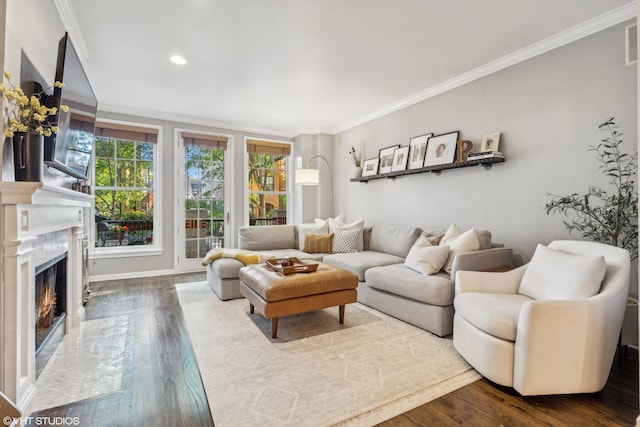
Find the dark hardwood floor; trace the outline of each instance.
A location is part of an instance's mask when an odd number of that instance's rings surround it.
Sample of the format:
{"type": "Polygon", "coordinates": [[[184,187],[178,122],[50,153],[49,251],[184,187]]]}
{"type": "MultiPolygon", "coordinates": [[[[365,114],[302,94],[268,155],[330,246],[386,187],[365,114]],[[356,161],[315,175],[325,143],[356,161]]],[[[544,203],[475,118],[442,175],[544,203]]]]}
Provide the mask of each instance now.
{"type": "MultiPolygon", "coordinates": [[[[86,307],[88,320],[126,314],[130,316],[122,388],[119,392],[41,411],[31,416],[49,417],[47,421],[55,421],[54,417],[78,417],[81,426],[211,426],[213,423],[194,355],[191,348],[174,284],[204,280],[204,273],[91,283],[92,295],[86,307]]],[[[511,389],[498,386],[483,379],[381,424],[381,426],[452,426],[456,425],[491,426],[633,426],[639,412],[638,387],[638,352],[631,349],[627,355],[616,360],[606,387],[600,393],[581,395],[522,397],[511,389]]],[[[46,425],[66,425],[51,423],[46,425]]]]}

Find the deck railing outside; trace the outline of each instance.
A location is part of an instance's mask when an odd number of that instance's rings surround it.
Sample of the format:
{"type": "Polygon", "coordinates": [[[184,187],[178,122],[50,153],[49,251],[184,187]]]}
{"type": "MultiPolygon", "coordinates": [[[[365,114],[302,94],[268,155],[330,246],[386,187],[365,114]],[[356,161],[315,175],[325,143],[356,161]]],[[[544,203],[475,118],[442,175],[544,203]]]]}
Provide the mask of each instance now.
{"type": "Polygon", "coordinates": [[[249,223],[250,226],[258,226],[277,225],[281,225],[286,224],[286,218],[278,217],[273,217],[269,218],[250,218],[249,223]]]}
{"type": "Polygon", "coordinates": [[[153,243],[153,222],[144,220],[96,220],[96,246],[111,246],[134,245],[148,245],[153,243]]]}

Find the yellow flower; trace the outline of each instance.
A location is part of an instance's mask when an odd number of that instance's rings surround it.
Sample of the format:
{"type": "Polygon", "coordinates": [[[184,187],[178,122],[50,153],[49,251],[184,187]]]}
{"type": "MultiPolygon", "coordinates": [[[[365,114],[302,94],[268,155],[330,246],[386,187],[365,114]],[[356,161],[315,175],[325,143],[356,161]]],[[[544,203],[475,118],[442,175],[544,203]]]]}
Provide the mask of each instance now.
{"type": "Polygon", "coordinates": [[[4,133],[5,137],[12,137],[14,136],[14,132],[10,129],[6,129],[4,133]]]}
{"type": "Polygon", "coordinates": [[[64,112],[68,112],[69,110],[68,106],[66,105],[61,105],[60,108],[60,110],[64,112]]]}
{"type": "MultiPolygon", "coordinates": [[[[19,86],[14,86],[10,80],[13,76],[13,74],[5,70],[3,76],[8,80],[8,84],[0,83],[0,96],[3,98],[7,113],[7,124],[4,131],[6,137],[12,135],[16,132],[33,132],[47,136],[50,136],[59,130],[57,126],[53,126],[55,122],[55,117],[51,118],[49,116],[54,116],[59,112],[57,108],[44,105],[44,90],[27,96],[19,86]]],[[[55,82],[53,86],[60,88],[64,86],[61,82],[55,82]]],[[[60,108],[67,111],[69,110],[66,106],[60,108]]]]}
{"type": "Polygon", "coordinates": [[[54,83],[54,87],[58,88],[62,88],[66,85],[64,83],[59,81],[55,81],[54,83]]]}

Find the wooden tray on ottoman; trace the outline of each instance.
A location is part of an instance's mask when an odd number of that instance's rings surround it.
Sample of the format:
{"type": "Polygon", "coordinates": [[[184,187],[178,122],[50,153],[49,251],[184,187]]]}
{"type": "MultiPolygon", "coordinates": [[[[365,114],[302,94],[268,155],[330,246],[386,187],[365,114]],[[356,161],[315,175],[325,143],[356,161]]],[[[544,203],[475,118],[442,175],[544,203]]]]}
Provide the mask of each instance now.
{"type": "Polygon", "coordinates": [[[293,266],[283,266],[282,263],[286,258],[270,258],[266,260],[266,265],[273,270],[277,272],[281,273],[285,275],[297,273],[308,273],[316,271],[318,267],[318,263],[308,263],[300,261],[297,257],[290,257],[289,260],[293,261],[293,266]]]}

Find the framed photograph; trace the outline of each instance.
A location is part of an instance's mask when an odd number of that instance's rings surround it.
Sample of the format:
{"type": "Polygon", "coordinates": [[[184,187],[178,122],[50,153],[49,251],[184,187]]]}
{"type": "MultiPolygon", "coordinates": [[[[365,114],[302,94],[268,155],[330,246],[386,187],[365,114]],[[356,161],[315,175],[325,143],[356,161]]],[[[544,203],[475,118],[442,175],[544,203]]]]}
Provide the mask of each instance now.
{"type": "Polygon", "coordinates": [[[408,169],[415,169],[423,167],[426,152],[427,144],[428,139],[434,135],[430,133],[420,136],[414,137],[410,139],[408,165],[408,169]]]}
{"type": "Polygon", "coordinates": [[[424,166],[433,166],[453,163],[456,152],[457,143],[459,131],[449,133],[435,136],[428,139],[424,166]]]}
{"type": "Polygon", "coordinates": [[[379,154],[379,173],[382,174],[391,172],[393,163],[395,149],[400,147],[398,143],[398,145],[391,146],[386,148],[380,149],[379,154]]]}
{"type": "Polygon", "coordinates": [[[499,131],[494,133],[487,134],[482,137],[481,152],[493,152],[498,151],[500,135],[499,131]]]}
{"type": "Polygon", "coordinates": [[[410,146],[406,146],[395,149],[393,157],[393,162],[391,170],[393,172],[398,171],[402,171],[406,170],[410,146]]]}
{"type": "Polygon", "coordinates": [[[375,159],[370,159],[366,160],[363,162],[362,171],[362,177],[377,175],[378,171],[379,158],[373,158],[375,159]]]}

